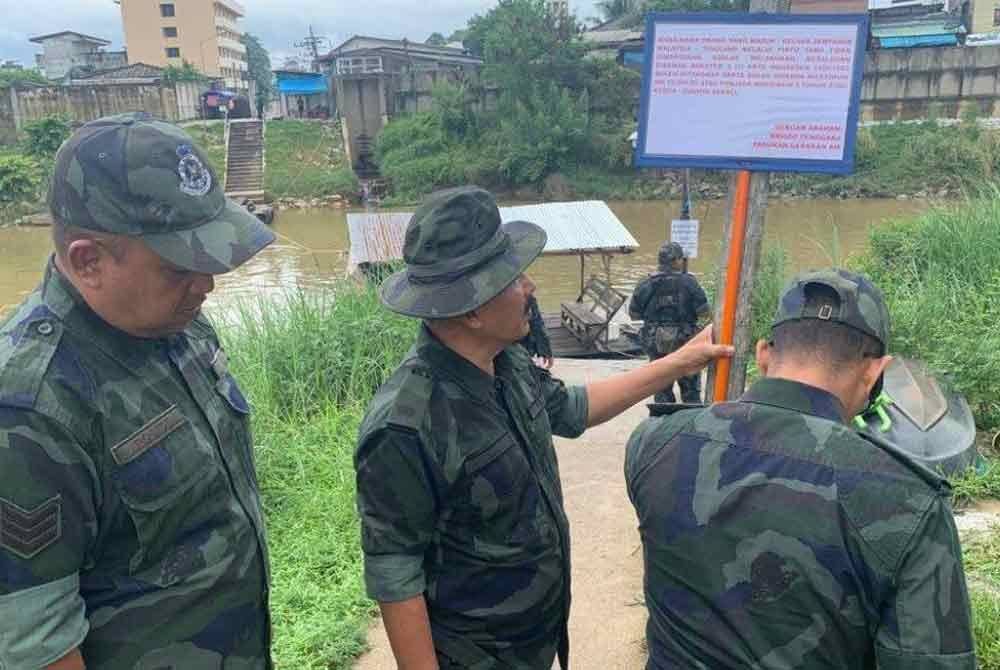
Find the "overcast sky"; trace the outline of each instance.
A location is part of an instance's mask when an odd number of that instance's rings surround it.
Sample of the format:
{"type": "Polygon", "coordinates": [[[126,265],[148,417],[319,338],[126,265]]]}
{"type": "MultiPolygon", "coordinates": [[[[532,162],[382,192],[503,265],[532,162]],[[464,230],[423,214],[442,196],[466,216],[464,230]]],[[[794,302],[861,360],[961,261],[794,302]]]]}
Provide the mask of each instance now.
{"type": "MultiPolygon", "coordinates": [[[[495,5],[495,0],[261,0],[242,0],[247,12],[242,22],[245,30],[260,37],[271,54],[273,67],[280,66],[285,57],[296,55],[295,43],[307,34],[310,23],[317,35],[325,36],[335,45],[355,34],[422,41],[433,32],[440,32],[446,36],[454,30],[465,26],[470,17],[495,5]]],[[[27,0],[0,0],[0,60],[16,60],[27,66],[33,64],[37,46],[27,40],[31,36],[71,30],[112,40],[111,49],[120,49],[123,42],[119,6],[112,0],[51,0],[35,5],[27,0]]],[[[595,0],[570,0],[571,9],[581,20],[596,15],[595,0]]]]}

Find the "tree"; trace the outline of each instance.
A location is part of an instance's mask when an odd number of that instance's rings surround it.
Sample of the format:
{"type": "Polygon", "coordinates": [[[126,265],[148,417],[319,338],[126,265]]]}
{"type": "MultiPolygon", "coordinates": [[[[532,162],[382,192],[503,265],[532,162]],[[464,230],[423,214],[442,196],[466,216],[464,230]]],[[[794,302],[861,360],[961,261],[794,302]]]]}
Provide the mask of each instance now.
{"type": "Polygon", "coordinates": [[[447,40],[442,34],[438,32],[434,32],[429,36],[425,42],[426,44],[434,46],[442,46],[447,44],[447,40]]]}
{"type": "Polygon", "coordinates": [[[582,46],[575,38],[579,30],[574,17],[551,12],[546,0],[500,0],[499,4],[484,15],[477,15],[471,19],[464,44],[468,50],[484,59],[483,76],[502,90],[523,98],[530,96],[532,92],[526,83],[539,84],[554,82],[559,86],[579,90],[584,87],[581,80],[583,53],[582,46]]]}
{"type": "Polygon", "coordinates": [[[248,75],[256,84],[256,97],[255,102],[258,110],[262,110],[272,98],[274,89],[270,58],[267,50],[263,47],[258,38],[248,33],[244,33],[241,38],[242,43],[247,47],[248,75]]]}
{"type": "Polygon", "coordinates": [[[181,66],[169,65],[164,69],[162,77],[164,82],[169,84],[173,84],[184,81],[201,82],[207,81],[207,77],[195,68],[195,66],[184,59],[181,66]]]}
{"type": "Polygon", "coordinates": [[[51,83],[36,69],[29,69],[17,67],[0,67],[0,89],[27,83],[31,84],[46,85],[51,83]]]}
{"type": "Polygon", "coordinates": [[[602,15],[605,21],[608,21],[621,18],[639,10],[639,0],[605,0],[596,4],[602,15]]]}

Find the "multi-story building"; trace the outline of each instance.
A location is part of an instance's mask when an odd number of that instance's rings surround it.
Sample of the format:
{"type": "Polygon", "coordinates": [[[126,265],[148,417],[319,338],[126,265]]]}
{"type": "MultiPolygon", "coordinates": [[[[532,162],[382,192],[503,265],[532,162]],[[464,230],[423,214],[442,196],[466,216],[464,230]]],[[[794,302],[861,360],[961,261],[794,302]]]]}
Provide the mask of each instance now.
{"type": "Polygon", "coordinates": [[[203,74],[224,80],[227,89],[245,93],[248,89],[246,48],[240,41],[242,30],[237,22],[246,14],[243,6],[234,0],[121,0],[120,4],[130,61],[160,66],[181,65],[187,61],[203,74]]]}
{"type": "Polygon", "coordinates": [[[43,53],[36,55],[36,66],[48,79],[59,80],[76,75],[85,75],[103,70],[121,67],[128,63],[125,51],[108,52],[103,49],[111,43],[107,40],[72,31],[62,31],[57,33],[32,37],[30,42],[42,45],[43,53]]]}

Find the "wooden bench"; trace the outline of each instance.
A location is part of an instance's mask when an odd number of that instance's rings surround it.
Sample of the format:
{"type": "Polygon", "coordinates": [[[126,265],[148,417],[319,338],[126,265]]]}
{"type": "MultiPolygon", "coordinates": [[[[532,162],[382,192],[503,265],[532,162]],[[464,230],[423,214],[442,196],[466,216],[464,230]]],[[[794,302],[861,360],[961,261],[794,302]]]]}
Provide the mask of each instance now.
{"type": "Polygon", "coordinates": [[[624,303],[626,297],[601,278],[592,276],[575,303],[561,303],[561,322],[582,344],[589,347],[598,344],[607,345],[607,336],[608,326],[614,316],[624,303]]]}

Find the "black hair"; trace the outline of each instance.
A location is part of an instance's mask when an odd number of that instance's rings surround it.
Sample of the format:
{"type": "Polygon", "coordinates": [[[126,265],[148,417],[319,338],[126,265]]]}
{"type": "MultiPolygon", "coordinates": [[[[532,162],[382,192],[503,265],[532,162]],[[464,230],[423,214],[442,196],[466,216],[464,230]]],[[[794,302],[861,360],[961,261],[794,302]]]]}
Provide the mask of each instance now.
{"type": "MultiPolygon", "coordinates": [[[[884,347],[875,337],[842,323],[810,317],[782,323],[773,329],[770,343],[777,357],[810,357],[830,366],[850,365],[861,362],[865,358],[884,356],[884,347]]],[[[839,311],[840,303],[839,295],[832,288],[819,284],[810,284],[805,287],[805,314],[817,314],[823,307],[829,307],[835,312],[839,311]]]]}
{"type": "Polygon", "coordinates": [[[73,242],[83,239],[89,239],[97,241],[103,245],[115,260],[120,262],[125,257],[125,247],[117,236],[93,231],[79,227],[65,224],[57,217],[53,215],[52,232],[53,244],[56,252],[59,256],[64,258],[69,247],[73,242]]]}

